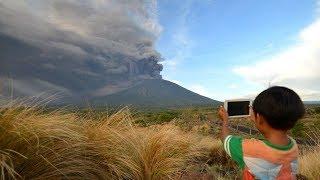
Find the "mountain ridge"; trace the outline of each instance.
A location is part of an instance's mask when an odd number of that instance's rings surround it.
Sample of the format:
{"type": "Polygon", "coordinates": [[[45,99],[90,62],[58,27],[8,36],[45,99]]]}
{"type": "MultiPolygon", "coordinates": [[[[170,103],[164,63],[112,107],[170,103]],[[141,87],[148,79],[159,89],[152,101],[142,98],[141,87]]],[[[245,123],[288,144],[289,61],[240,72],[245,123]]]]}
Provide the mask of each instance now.
{"type": "Polygon", "coordinates": [[[97,97],[92,99],[91,103],[96,106],[108,105],[113,106],[129,105],[138,106],[161,107],[178,107],[195,106],[216,105],[222,103],[220,102],[198,94],[187,89],[181,86],[169,81],[160,79],[152,79],[148,80],[144,80],[129,88],[113,94],[102,97],[97,97]]]}

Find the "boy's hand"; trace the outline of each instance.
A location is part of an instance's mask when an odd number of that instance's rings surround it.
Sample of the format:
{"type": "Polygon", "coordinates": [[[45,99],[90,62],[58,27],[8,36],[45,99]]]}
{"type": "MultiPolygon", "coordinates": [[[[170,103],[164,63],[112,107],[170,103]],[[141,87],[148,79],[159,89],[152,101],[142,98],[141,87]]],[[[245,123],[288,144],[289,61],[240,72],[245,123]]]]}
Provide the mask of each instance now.
{"type": "Polygon", "coordinates": [[[225,110],[223,106],[220,106],[218,111],[218,115],[221,120],[225,123],[228,122],[228,114],[226,110],[225,110]]]}
{"type": "Polygon", "coordinates": [[[222,121],[221,136],[221,138],[220,136],[222,142],[224,142],[225,138],[229,135],[228,120],[228,114],[226,110],[225,110],[223,106],[220,106],[218,111],[218,115],[222,121]]]}

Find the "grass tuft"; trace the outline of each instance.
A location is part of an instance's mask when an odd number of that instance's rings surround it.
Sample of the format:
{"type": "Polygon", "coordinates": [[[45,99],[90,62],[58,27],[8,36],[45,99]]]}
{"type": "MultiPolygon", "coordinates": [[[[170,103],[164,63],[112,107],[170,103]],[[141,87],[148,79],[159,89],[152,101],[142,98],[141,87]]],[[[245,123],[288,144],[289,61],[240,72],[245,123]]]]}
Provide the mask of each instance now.
{"type": "MultiPolygon", "coordinates": [[[[241,178],[241,173],[226,155],[222,148],[220,140],[214,138],[212,134],[212,128],[209,121],[210,117],[206,115],[195,115],[191,110],[187,110],[169,123],[155,124],[151,123],[147,126],[139,124],[128,108],[126,107],[112,114],[98,114],[93,111],[72,113],[64,109],[48,111],[45,107],[38,104],[30,105],[25,105],[25,103],[11,102],[0,108],[0,179],[127,179],[226,179],[241,178]]],[[[315,179],[320,178],[320,144],[310,150],[310,148],[304,150],[299,158],[299,168],[300,176],[315,179]]]]}
{"type": "Polygon", "coordinates": [[[140,127],[135,125],[129,109],[124,108],[111,115],[102,117],[98,120],[87,116],[80,116],[75,113],[69,113],[62,110],[47,112],[36,106],[23,106],[19,104],[11,104],[0,109],[0,179],[175,179],[180,177],[197,164],[201,163],[205,164],[210,158],[211,153],[216,146],[220,146],[216,140],[181,131],[178,127],[170,124],[160,126],[140,127]]]}

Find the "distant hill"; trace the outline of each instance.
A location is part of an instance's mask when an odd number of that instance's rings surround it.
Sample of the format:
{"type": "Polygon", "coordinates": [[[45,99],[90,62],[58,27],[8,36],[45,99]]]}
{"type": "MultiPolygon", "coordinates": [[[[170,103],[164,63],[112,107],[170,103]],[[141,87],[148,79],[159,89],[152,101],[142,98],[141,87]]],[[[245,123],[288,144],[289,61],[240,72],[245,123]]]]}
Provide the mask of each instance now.
{"type": "Polygon", "coordinates": [[[304,104],[309,105],[320,105],[320,101],[304,101],[304,104]]]}
{"type": "Polygon", "coordinates": [[[107,96],[95,98],[91,101],[93,105],[98,106],[108,105],[109,106],[113,106],[130,105],[144,107],[177,107],[196,106],[217,105],[221,103],[221,102],[213,100],[195,93],[169,81],[158,79],[154,79],[152,80],[145,80],[132,87],[122,91],[107,96]]]}

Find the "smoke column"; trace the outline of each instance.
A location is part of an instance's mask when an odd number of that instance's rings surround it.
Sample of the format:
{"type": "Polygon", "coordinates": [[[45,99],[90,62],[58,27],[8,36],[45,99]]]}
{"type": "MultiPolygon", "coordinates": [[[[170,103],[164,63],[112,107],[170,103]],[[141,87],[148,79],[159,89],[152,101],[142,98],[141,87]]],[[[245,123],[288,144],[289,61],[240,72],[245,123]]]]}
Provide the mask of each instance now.
{"type": "MultiPolygon", "coordinates": [[[[14,0],[1,0],[0,5],[0,78],[4,79],[8,77],[12,79],[16,94],[23,96],[31,96],[49,90],[53,92],[62,92],[69,95],[80,94],[102,95],[122,89],[144,79],[161,79],[160,73],[163,67],[159,63],[161,56],[155,49],[154,45],[161,32],[161,27],[157,20],[157,0],[146,0],[93,0],[89,1],[83,0],[30,0],[26,1],[14,0]]],[[[9,88],[5,80],[1,82],[5,88],[9,88]]]]}

